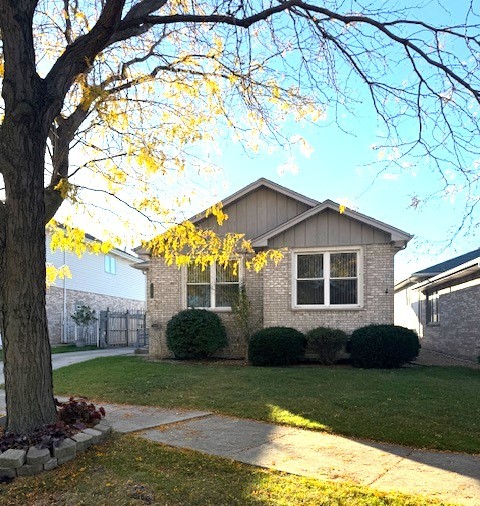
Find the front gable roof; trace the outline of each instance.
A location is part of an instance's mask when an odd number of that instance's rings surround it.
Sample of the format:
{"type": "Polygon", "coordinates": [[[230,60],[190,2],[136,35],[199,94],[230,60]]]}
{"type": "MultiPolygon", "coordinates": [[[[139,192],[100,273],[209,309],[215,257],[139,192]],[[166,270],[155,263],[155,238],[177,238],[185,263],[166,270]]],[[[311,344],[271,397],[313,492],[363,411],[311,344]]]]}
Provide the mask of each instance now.
{"type": "MultiPolygon", "coordinates": [[[[276,183],[265,178],[260,178],[221,201],[223,209],[243,198],[247,195],[262,187],[264,187],[279,193],[295,200],[312,208],[320,204],[317,200],[310,198],[276,183]]],[[[206,209],[202,212],[197,214],[189,220],[196,224],[206,218],[206,209]]]]}
{"type": "MultiPolygon", "coordinates": [[[[268,240],[290,229],[300,223],[316,215],[329,209],[340,213],[340,205],[330,200],[325,200],[324,202],[318,203],[315,207],[311,208],[280,225],[255,238],[252,242],[252,247],[264,247],[268,246],[268,240]]],[[[402,242],[406,244],[413,236],[397,228],[391,226],[373,218],[352,210],[344,209],[342,214],[359,222],[370,226],[391,235],[391,242],[402,242]]]]}

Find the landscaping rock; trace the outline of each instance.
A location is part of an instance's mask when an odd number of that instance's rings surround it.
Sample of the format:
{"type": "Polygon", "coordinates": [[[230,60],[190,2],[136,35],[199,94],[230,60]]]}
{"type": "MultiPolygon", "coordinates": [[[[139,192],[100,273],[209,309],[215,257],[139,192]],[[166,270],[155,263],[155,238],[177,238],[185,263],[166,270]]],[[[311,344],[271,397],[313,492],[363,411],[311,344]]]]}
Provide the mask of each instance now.
{"type": "Polygon", "coordinates": [[[106,436],[112,432],[112,427],[109,423],[104,420],[99,423],[100,424],[95,425],[95,429],[93,429],[99,431],[105,436],[106,436]]]}
{"type": "Polygon", "coordinates": [[[63,461],[70,460],[75,457],[76,453],[76,442],[71,439],[67,438],[67,439],[63,440],[61,444],[57,447],[53,447],[53,456],[59,459],[59,465],[60,463],[60,459],[68,459],[63,461]]]}
{"type": "Polygon", "coordinates": [[[26,456],[26,460],[27,464],[32,465],[43,464],[48,461],[51,457],[50,452],[48,448],[37,449],[36,447],[30,447],[26,456]]]}
{"type": "Polygon", "coordinates": [[[96,444],[100,443],[103,439],[104,435],[101,431],[94,429],[91,428],[87,428],[83,430],[83,433],[92,437],[93,439],[93,444],[96,444]]]}
{"type": "Polygon", "coordinates": [[[58,467],[58,459],[56,458],[51,458],[51,459],[44,463],[43,467],[45,471],[49,471],[54,469],[58,467]]]}
{"type": "Polygon", "coordinates": [[[93,436],[89,434],[82,432],[81,432],[72,436],[72,441],[73,439],[76,443],[76,448],[77,452],[80,451],[84,451],[88,448],[95,442],[93,436]]]}
{"type": "Polygon", "coordinates": [[[15,478],[16,476],[16,469],[14,468],[6,468],[0,467],[0,479],[7,478],[15,478]]]}
{"type": "Polygon", "coordinates": [[[42,463],[38,463],[40,464],[27,464],[17,469],[17,476],[30,476],[35,475],[41,473],[44,469],[44,467],[42,463]]]}
{"type": "Polygon", "coordinates": [[[25,462],[26,456],[26,451],[13,449],[9,449],[0,455],[0,468],[18,468],[22,466],[25,462]]]}

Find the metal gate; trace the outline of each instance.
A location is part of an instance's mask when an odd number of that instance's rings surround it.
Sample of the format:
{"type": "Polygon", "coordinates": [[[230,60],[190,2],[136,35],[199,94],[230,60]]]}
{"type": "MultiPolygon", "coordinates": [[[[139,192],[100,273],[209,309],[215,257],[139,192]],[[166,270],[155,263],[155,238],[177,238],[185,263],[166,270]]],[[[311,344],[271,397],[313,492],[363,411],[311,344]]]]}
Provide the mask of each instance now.
{"type": "Polygon", "coordinates": [[[144,310],[137,310],[121,312],[116,312],[108,310],[100,312],[100,347],[131,346],[137,345],[137,333],[146,329],[146,315],[144,310]]]}

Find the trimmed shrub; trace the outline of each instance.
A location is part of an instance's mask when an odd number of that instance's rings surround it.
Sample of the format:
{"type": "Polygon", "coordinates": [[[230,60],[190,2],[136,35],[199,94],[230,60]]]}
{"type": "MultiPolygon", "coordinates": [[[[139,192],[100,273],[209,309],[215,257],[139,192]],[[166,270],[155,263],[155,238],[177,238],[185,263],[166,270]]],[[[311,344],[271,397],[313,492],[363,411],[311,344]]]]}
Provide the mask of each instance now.
{"type": "Polygon", "coordinates": [[[303,355],[306,343],[304,334],[295,329],[287,327],[267,327],[253,334],[250,339],[248,352],[249,362],[255,366],[277,366],[293,364],[299,362],[303,355]]]}
{"type": "Polygon", "coordinates": [[[226,331],[224,326],[218,315],[210,311],[199,309],[189,309],[180,312],[171,318],[167,325],[166,331],[167,343],[168,347],[174,354],[175,358],[180,359],[203,359],[211,357],[215,352],[227,345],[226,331]]]}
{"type": "Polygon", "coordinates": [[[350,339],[349,347],[351,355],[352,366],[366,368],[396,368],[412,360],[418,356],[420,346],[418,336],[414,331],[401,326],[389,325],[368,325],[354,331],[350,339]]]}
{"type": "Polygon", "coordinates": [[[307,353],[309,352],[318,356],[318,360],[321,364],[326,365],[333,364],[336,360],[340,351],[344,348],[347,342],[347,334],[343,331],[339,329],[335,329],[324,327],[319,327],[309,331],[306,335],[307,343],[307,353]]]}

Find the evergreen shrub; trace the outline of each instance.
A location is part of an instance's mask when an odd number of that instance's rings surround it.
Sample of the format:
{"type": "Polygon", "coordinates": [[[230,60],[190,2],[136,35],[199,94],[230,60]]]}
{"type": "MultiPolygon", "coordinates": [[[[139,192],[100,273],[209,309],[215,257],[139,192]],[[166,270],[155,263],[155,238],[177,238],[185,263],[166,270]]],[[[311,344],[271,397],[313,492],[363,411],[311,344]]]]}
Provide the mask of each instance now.
{"type": "Polygon", "coordinates": [[[251,336],[248,349],[249,361],[253,366],[278,366],[294,364],[299,362],[304,353],[306,342],[304,334],[293,328],[287,327],[269,327],[258,331],[251,336]]]}
{"type": "Polygon", "coordinates": [[[355,330],[352,334],[350,339],[349,348],[351,355],[352,366],[366,368],[396,368],[415,359],[418,355],[420,347],[418,336],[413,330],[399,326],[382,324],[384,325],[369,325],[355,330]]]}
{"type": "Polygon", "coordinates": [[[167,341],[167,345],[177,359],[203,359],[211,357],[214,353],[227,345],[227,339],[225,327],[217,314],[203,309],[189,309],[180,312],[171,318],[167,324],[166,333],[167,341]]]}

